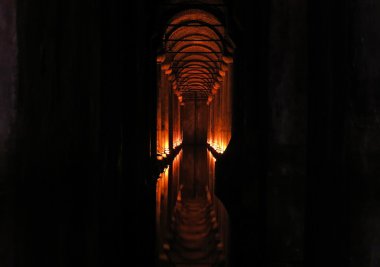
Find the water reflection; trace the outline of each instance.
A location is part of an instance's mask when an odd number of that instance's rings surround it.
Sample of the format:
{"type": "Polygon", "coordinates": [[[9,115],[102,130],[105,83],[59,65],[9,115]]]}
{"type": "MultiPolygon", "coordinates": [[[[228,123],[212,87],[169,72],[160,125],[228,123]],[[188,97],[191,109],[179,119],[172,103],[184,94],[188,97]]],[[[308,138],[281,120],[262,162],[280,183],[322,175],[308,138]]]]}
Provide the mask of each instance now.
{"type": "Polygon", "coordinates": [[[182,160],[183,151],[181,150],[172,163],[163,173],[161,173],[157,181],[156,188],[156,225],[157,241],[156,248],[158,249],[159,259],[166,258],[164,250],[162,245],[165,241],[169,228],[168,221],[170,221],[170,217],[171,215],[169,211],[173,210],[176,201],[176,197],[178,190],[179,192],[180,184],[179,180],[180,174],[180,164],[182,160]]]}
{"type": "Polygon", "coordinates": [[[227,224],[228,216],[223,206],[218,199],[214,196],[215,172],[215,159],[205,146],[184,146],[172,163],[160,176],[157,182],[156,193],[156,219],[158,266],[166,266],[170,263],[172,266],[179,262],[188,263],[205,263],[226,262],[225,257],[227,246],[227,224]],[[197,238],[199,234],[199,229],[203,229],[203,237],[197,238]],[[191,252],[185,247],[190,246],[191,252]]]}
{"type": "Polygon", "coordinates": [[[214,170],[215,162],[213,157],[211,153],[203,146],[183,146],[183,161],[180,167],[180,183],[184,185],[183,190],[183,197],[186,198],[205,197],[205,188],[207,185],[210,190],[213,194],[214,180],[214,170]]]}

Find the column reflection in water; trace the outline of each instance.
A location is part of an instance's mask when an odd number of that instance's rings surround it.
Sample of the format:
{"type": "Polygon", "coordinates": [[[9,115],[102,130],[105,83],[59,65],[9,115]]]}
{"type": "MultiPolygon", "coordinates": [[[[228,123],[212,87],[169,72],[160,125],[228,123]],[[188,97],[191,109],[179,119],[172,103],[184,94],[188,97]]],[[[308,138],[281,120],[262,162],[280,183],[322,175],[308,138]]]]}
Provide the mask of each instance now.
{"type": "Polygon", "coordinates": [[[156,238],[157,242],[156,247],[158,249],[157,254],[158,252],[160,259],[164,254],[162,245],[164,240],[164,236],[165,230],[167,226],[167,213],[168,191],[168,177],[169,169],[165,169],[164,173],[161,173],[157,181],[156,188],[156,234],[157,234],[156,238]]]}
{"type": "Polygon", "coordinates": [[[205,187],[208,186],[209,190],[213,195],[214,183],[215,160],[211,152],[210,152],[203,146],[183,146],[183,161],[180,167],[180,182],[183,186],[183,197],[186,198],[205,197],[205,187]]]}
{"type": "Polygon", "coordinates": [[[214,194],[215,182],[215,164],[216,160],[213,155],[208,149],[207,152],[207,162],[208,166],[209,178],[208,184],[210,192],[213,194],[214,194]]]}
{"type": "Polygon", "coordinates": [[[156,238],[157,242],[156,247],[158,255],[161,260],[164,260],[166,257],[164,250],[164,246],[166,239],[170,226],[169,224],[171,216],[171,211],[173,210],[176,200],[180,185],[179,181],[180,173],[180,165],[182,158],[182,150],[176,157],[173,161],[171,165],[162,172],[159,177],[156,184],[156,238]]]}
{"type": "Polygon", "coordinates": [[[228,234],[228,215],[223,205],[214,194],[215,182],[215,159],[205,146],[183,146],[182,150],[176,157],[171,165],[162,173],[157,181],[156,190],[156,219],[157,241],[158,266],[163,266],[173,260],[170,255],[173,242],[169,239],[173,237],[172,218],[177,201],[178,202],[186,203],[186,201],[191,201],[195,199],[207,199],[207,187],[211,195],[212,209],[216,215],[216,223],[214,226],[214,233],[218,237],[216,249],[219,254],[223,255],[224,262],[227,262],[228,234]]]}

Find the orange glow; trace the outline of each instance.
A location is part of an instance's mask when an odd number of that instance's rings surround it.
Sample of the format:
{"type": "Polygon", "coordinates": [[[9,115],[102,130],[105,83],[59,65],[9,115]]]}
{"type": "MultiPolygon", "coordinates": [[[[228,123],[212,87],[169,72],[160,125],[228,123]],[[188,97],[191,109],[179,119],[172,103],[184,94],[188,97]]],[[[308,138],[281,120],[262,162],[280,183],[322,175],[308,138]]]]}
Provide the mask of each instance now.
{"type": "Polygon", "coordinates": [[[165,55],[158,55],[157,58],[157,63],[161,63],[165,61],[165,55]]]}
{"type": "Polygon", "coordinates": [[[182,150],[176,157],[171,165],[163,170],[156,182],[156,236],[157,244],[156,246],[158,249],[157,253],[159,258],[163,257],[165,253],[164,245],[166,240],[167,235],[167,231],[169,227],[170,223],[169,219],[175,203],[175,199],[178,191],[180,187],[179,177],[180,173],[180,165],[182,157],[182,150]],[[172,190],[168,190],[170,186],[172,190]]]}
{"type": "MultiPolygon", "coordinates": [[[[170,169],[166,168],[163,173],[161,173],[156,183],[156,224],[157,240],[158,244],[161,244],[163,240],[163,237],[161,233],[164,233],[167,227],[167,220],[168,208],[167,210],[168,202],[168,184],[169,170],[170,169]]],[[[159,253],[159,254],[164,253],[162,249],[159,253]]]]}
{"type": "Polygon", "coordinates": [[[219,153],[223,153],[229,143],[231,132],[231,83],[232,77],[231,68],[234,45],[221,21],[211,13],[198,9],[191,9],[177,13],[168,23],[163,40],[163,45],[160,49],[160,53],[157,57],[158,90],[157,117],[157,153],[165,157],[169,154],[171,149],[178,147],[182,141],[182,136],[180,106],[185,105],[187,99],[196,95],[202,95],[210,109],[210,120],[207,140],[219,153]],[[169,141],[169,131],[173,132],[169,141]],[[173,97],[171,101],[168,100],[173,97]]]}
{"type": "Polygon", "coordinates": [[[182,139],[179,139],[173,143],[173,145],[174,149],[178,147],[182,144],[182,139]]]}
{"type": "MultiPolygon", "coordinates": [[[[231,137],[231,131],[232,117],[231,119],[232,110],[231,106],[232,104],[231,100],[232,90],[232,81],[233,77],[231,72],[232,66],[231,64],[224,63],[222,69],[224,70],[219,70],[219,74],[225,77],[218,79],[218,84],[216,82],[212,91],[213,95],[213,101],[208,101],[209,111],[208,133],[207,140],[208,144],[218,153],[223,154],[227,147],[230,141],[231,137]]],[[[226,57],[223,61],[233,62],[232,57],[231,59],[226,57]]]]}
{"type": "Polygon", "coordinates": [[[181,105],[187,97],[191,97],[194,92],[200,92],[205,95],[216,94],[216,90],[220,89],[220,85],[228,69],[227,65],[233,62],[231,54],[234,48],[234,44],[229,38],[224,27],[217,17],[205,11],[198,9],[192,9],[180,12],[169,21],[163,40],[164,45],[163,50],[164,56],[160,55],[157,60],[161,65],[161,69],[164,70],[168,80],[172,83],[172,88],[184,94],[178,95],[178,99],[181,105]]]}
{"type": "Polygon", "coordinates": [[[170,64],[168,63],[163,64],[161,65],[161,69],[166,71],[167,70],[170,68],[170,64]]]}
{"type": "MultiPolygon", "coordinates": [[[[169,26],[165,29],[165,33],[162,37],[162,46],[158,48],[159,53],[156,59],[157,89],[156,148],[157,160],[168,158],[175,148],[181,146],[183,138],[183,124],[187,127],[187,120],[182,120],[183,112],[188,112],[182,106],[195,99],[201,99],[200,103],[207,103],[208,117],[202,117],[202,123],[206,123],[208,118],[207,142],[220,154],[224,153],[231,138],[231,107],[232,69],[234,45],[222,21],[211,13],[198,9],[190,9],[178,13],[167,22],[169,26]]],[[[167,230],[169,229],[171,215],[180,187],[180,164],[182,153],[181,151],[178,156],[170,163],[170,167],[164,170],[157,181],[156,194],[156,211],[158,252],[160,258],[165,256],[164,244],[167,230]]],[[[209,151],[207,161],[210,179],[207,185],[210,192],[214,192],[215,157],[209,151]]]]}
{"type": "Polygon", "coordinates": [[[229,138],[225,138],[227,139],[222,139],[224,140],[213,142],[215,141],[208,141],[208,144],[217,152],[221,154],[223,154],[225,150],[226,149],[229,142],[230,141],[229,138]]]}
{"type": "Polygon", "coordinates": [[[225,63],[229,64],[233,63],[233,58],[230,56],[223,56],[222,58],[225,63]]]}
{"type": "Polygon", "coordinates": [[[195,95],[202,95],[209,108],[208,142],[219,154],[224,152],[231,138],[231,99],[233,52],[234,45],[221,21],[211,13],[198,9],[192,9],[180,12],[168,21],[168,26],[162,39],[163,43],[157,58],[158,92],[157,115],[157,153],[164,158],[174,149],[182,143],[181,113],[179,108],[195,95]]]}

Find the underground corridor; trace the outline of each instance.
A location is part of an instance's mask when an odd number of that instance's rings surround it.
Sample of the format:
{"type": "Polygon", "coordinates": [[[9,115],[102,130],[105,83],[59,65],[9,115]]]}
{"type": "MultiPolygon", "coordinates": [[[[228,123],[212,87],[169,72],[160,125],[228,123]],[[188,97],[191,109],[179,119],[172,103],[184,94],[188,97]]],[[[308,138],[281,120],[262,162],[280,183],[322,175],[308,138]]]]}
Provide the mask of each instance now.
{"type": "Polygon", "coordinates": [[[168,21],[157,57],[157,139],[156,152],[158,161],[167,162],[158,178],[156,188],[156,222],[158,266],[228,266],[228,214],[223,204],[214,194],[215,174],[215,160],[224,152],[231,138],[231,123],[233,64],[234,45],[221,21],[210,13],[200,9],[188,9],[178,13],[168,21]]]}
{"type": "Polygon", "coordinates": [[[0,0],[0,267],[7,267],[260,267],[380,267],[380,1],[366,0],[135,0],[0,0]]]}

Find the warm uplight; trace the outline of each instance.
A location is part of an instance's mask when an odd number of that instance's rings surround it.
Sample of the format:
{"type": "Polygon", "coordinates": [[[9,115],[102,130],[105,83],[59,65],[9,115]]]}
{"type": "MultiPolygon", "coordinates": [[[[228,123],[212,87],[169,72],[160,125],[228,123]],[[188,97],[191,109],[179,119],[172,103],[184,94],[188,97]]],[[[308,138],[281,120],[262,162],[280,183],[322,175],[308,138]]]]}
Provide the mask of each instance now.
{"type": "Polygon", "coordinates": [[[218,153],[223,154],[227,146],[228,145],[223,144],[225,143],[212,142],[208,142],[209,145],[218,153]]]}
{"type": "MultiPolygon", "coordinates": [[[[193,181],[209,176],[210,180],[206,184],[210,192],[214,192],[215,157],[221,156],[215,153],[223,154],[231,138],[231,114],[233,75],[232,69],[234,45],[223,22],[213,14],[200,9],[188,9],[178,13],[168,21],[162,40],[162,45],[158,50],[156,71],[157,77],[156,126],[155,153],[158,160],[164,160],[160,163],[168,163],[170,167],[164,170],[157,181],[156,201],[157,243],[157,250],[159,258],[163,261],[168,260],[168,243],[166,232],[172,224],[172,214],[177,198],[178,191],[181,190],[181,183],[196,183],[193,181]],[[202,140],[206,140],[212,148],[207,157],[208,172],[204,175],[192,173],[185,167],[180,166],[182,151],[173,159],[185,136],[185,142],[190,139],[187,134],[188,125],[201,126],[202,140]],[[193,101],[195,116],[189,116],[190,109],[193,101]],[[191,178],[187,179],[179,176],[183,171],[191,178]],[[198,109],[198,105],[207,105],[198,109]],[[192,124],[188,123],[190,117],[192,124]],[[192,177],[196,175],[203,177],[192,177]]],[[[204,153],[201,159],[206,160],[204,153]]],[[[202,162],[201,167],[206,166],[202,162]]],[[[194,166],[199,165],[194,162],[194,166]]],[[[165,262],[165,266],[170,262],[165,262]]]]}
{"type": "Polygon", "coordinates": [[[182,144],[182,140],[178,140],[173,143],[173,148],[175,149],[181,145],[182,144]]]}

